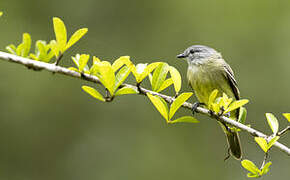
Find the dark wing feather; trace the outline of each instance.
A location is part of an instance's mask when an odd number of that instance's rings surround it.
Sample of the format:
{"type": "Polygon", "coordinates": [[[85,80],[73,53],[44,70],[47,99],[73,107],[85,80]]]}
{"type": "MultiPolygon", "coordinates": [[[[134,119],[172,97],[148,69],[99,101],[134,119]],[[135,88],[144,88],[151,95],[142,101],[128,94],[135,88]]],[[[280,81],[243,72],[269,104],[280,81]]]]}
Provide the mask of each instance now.
{"type": "Polygon", "coordinates": [[[224,68],[226,73],[226,78],[227,78],[232,89],[234,93],[236,100],[239,100],[240,98],[240,94],[239,90],[237,86],[237,83],[234,77],[234,74],[231,68],[227,63],[225,66],[224,64],[224,68]]]}

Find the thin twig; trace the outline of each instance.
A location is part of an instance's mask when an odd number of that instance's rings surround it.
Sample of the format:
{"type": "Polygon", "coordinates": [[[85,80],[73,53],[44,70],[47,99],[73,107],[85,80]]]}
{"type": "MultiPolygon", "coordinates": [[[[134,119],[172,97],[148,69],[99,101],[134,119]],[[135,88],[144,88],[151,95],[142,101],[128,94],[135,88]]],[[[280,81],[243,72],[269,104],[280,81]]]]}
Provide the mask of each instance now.
{"type": "Polygon", "coordinates": [[[290,131],[290,126],[287,126],[287,127],[276,134],[279,136],[281,136],[285,134],[289,131],[290,131]]]}
{"type": "MultiPolygon", "coordinates": [[[[55,64],[51,64],[33,60],[21,57],[11,54],[0,51],[0,59],[10,62],[18,63],[30,68],[40,70],[44,70],[69,76],[82,79],[94,83],[101,84],[100,80],[95,76],[90,75],[86,74],[81,75],[80,73],[73,71],[63,67],[57,66],[55,64]]],[[[215,113],[213,113],[209,110],[201,107],[197,107],[196,112],[206,115],[215,119],[223,123],[226,123],[245,131],[251,134],[251,135],[266,138],[268,138],[268,136],[259,131],[240,123],[229,118],[225,116],[219,116],[215,113]]],[[[175,100],[175,98],[140,87],[138,92],[145,95],[148,93],[159,96],[159,97],[163,98],[166,102],[171,103],[175,100]]],[[[275,142],[274,146],[281,150],[283,152],[290,156],[290,149],[286,146],[278,142],[275,142]]],[[[191,110],[194,105],[190,103],[186,102],[181,106],[191,110]]],[[[128,87],[133,88],[137,90],[136,86],[128,84],[123,84],[122,87],[128,87]]]]}

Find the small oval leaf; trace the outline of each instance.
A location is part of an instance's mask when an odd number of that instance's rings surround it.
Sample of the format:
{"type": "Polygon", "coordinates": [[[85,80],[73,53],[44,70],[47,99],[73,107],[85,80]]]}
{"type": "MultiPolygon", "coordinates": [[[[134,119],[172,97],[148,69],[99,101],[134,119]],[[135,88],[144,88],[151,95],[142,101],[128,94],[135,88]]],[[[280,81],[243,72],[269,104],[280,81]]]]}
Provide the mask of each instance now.
{"type": "Polygon", "coordinates": [[[129,75],[130,73],[131,72],[129,67],[127,66],[123,66],[125,67],[122,67],[119,71],[116,76],[116,80],[115,84],[114,91],[122,84],[123,84],[123,83],[129,75]]]}
{"type": "Polygon", "coordinates": [[[266,115],[267,121],[269,125],[272,130],[273,133],[276,134],[277,134],[279,127],[279,123],[276,117],[271,113],[266,113],[266,115]]]}
{"type": "Polygon", "coordinates": [[[105,100],[101,94],[95,89],[91,87],[87,86],[82,86],[82,89],[93,97],[101,101],[105,102],[105,100]]]}
{"type": "Polygon", "coordinates": [[[151,93],[147,93],[147,95],[150,100],[159,112],[165,119],[168,123],[168,109],[167,105],[164,104],[164,103],[159,96],[155,96],[150,94],[151,93]]]}
{"type": "Polygon", "coordinates": [[[283,113],[283,115],[290,123],[290,113],[283,113]]]}
{"type": "Polygon", "coordinates": [[[67,41],[67,33],[66,28],[64,23],[60,18],[56,17],[54,17],[53,20],[54,30],[59,50],[63,53],[64,52],[67,41]]]}
{"type": "Polygon", "coordinates": [[[154,91],[158,91],[162,85],[166,78],[167,74],[169,70],[169,65],[166,63],[160,63],[154,71],[152,79],[152,90],[154,91]]]}
{"type": "Polygon", "coordinates": [[[87,28],[84,28],[80,29],[73,34],[68,42],[65,47],[64,51],[71,47],[73,45],[83,37],[88,31],[88,30],[87,28]]]}
{"type": "Polygon", "coordinates": [[[173,117],[177,110],[181,107],[183,103],[189,99],[193,94],[194,93],[190,93],[190,92],[188,93],[183,93],[178,96],[171,105],[170,107],[169,116],[169,120],[173,117]]]}
{"type": "Polygon", "coordinates": [[[255,175],[259,175],[261,172],[252,161],[246,159],[246,160],[241,161],[241,165],[247,170],[251,172],[251,173],[255,175]]]}
{"type": "Polygon", "coordinates": [[[135,89],[128,87],[124,87],[120,89],[115,93],[115,96],[117,96],[129,94],[138,94],[138,91],[135,89]]]}
{"type": "Polygon", "coordinates": [[[195,118],[191,116],[184,116],[182,117],[181,117],[177,119],[172,121],[168,121],[169,124],[182,123],[199,123],[199,121],[195,118]]]}
{"type": "Polygon", "coordinates": [[[224,113],[230,112],[238,108],[243,106],[249,102],[249,100],[245,99],[241,100],[235,101],[234,102],[230,104],[228,108],[226,109],[224,113]]]}
{"type": "Polygon", "coordinates": [[[170,78],[166,80],[165,80],[161,86],[156,92],[160,92],[167,88],[168,87],[173,84],[173,80],[170,78]]]}
{"type": "Polygon", "coordinates": [[[181,76],[178,70],[172,66],[170,66],[169,69],[170,74],[173,81],[174,87],[176,94],[178,94],[181,88],[181,85],[182,81],[181,80],[181,76]]]}
{"type": "Polygon", "coordinates": [[[268,151],[268,144],[266,140],[264,138],[260,137],[255,137],[255,140],[257,143],[265,153],[266,152],[268,151]]]}

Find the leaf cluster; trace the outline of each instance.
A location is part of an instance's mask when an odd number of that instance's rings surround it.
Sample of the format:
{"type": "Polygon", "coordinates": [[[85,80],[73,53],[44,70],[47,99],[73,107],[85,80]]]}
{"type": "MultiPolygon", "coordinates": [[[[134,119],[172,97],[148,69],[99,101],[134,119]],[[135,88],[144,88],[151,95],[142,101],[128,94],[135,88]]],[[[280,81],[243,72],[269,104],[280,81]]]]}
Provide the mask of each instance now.
{"type": "Polygon", "coordinates": [[[53,19],[54,33],[55,31],[56,40],[51,40],[48,44],[46,41],[42,40],[37,40],[35,44],[35,52],[30,54],[32,39],[31,41],[31,37],[29,33],[23,33],[22,42],[18,45],[11,44],[6,47],[6,49],[9,53],[14,54],[19,56],[33,59],[39,61],[46,62],[46,63],[50,62],[53,57],[55,57],[57,61],[61,58],[64,52],[78,41],[86,34],[88,30],[87,28],[83,28],[76,31],[71,37],[67,43],[67,33],[66,28],[63,22],[60,18],[54,17],[53,19]]]}

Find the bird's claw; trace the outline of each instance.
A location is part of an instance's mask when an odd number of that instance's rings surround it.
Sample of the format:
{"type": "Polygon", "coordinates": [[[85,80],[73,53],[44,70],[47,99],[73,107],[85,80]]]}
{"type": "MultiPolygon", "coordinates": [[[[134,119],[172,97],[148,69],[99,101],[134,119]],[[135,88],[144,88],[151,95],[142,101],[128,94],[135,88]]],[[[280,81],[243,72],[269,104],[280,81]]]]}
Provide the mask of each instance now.
{"type": "Polygon", "coordinates": [[[199,102],[195,102],[193,105],[191,111],[192,109],[192,114],[194,115],[198,107],[202,105],[206,105],[203,103],[199,102]]]}

